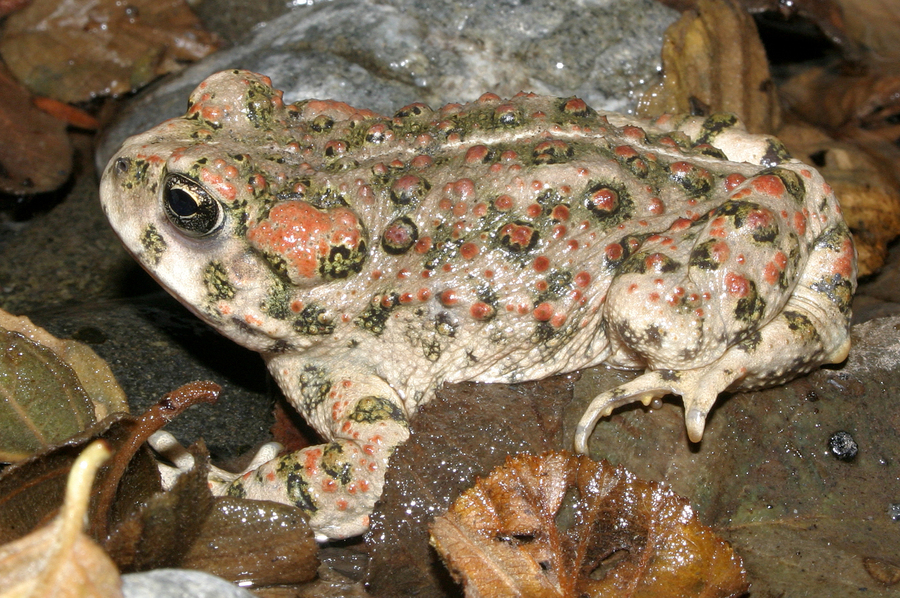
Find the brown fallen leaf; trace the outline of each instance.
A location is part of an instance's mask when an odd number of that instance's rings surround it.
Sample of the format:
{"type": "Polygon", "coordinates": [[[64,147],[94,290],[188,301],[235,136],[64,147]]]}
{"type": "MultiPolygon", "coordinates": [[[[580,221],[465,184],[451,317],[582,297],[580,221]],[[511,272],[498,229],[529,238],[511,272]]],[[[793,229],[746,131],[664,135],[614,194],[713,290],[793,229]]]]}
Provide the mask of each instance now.
{"type": "Polygon", "coordinates": [[[210,382],[193,382],[168,393],[139,419],[121,413],[112,415],[81,434],[0,473],[0,541],[17,539],[51,518],[60,503],[62,482],[75,456],[86,443],[99,436],[116,450],[110,463],[102,469],[90,502],[89,533],[103,546],[121,571],[139,571],[167,567],[200,568],[231,580],[259,584],[297,584],[315,577],[317,545],[304,515],[298,508],[274,503],[235,499],[213,499],[208,487],[208,456],[202,442],[188,449],[194,466],[180,476],[170,491],[162,491],[156,462],[150,456],[143,441],[193,403],[215,400],[221,388],[210,382]]]}
{"type": "Polygon", "coordinates": [[[0,54],[17,79],[35,94],[66,102],[77,102],[108,95],[117,95],[138,89],[160,75],[182,69],[185,62],[199,59],[216,49],[219,41],[204,29],[183,0],[131,0],[127,3],[113,0],[61,3],[56,0],[34,0],[29,6],[9,16],[5,22],[0,47],[0,54]]]}
{"type": "Polygon", "coordinates": [[[110,454],[105,442],[94,442],[83,451],[73,465],[68,477],[65,500],[60,514],[46,526],[16,541],[0,547],[0,598],[121,598],[121,582],[117,569],[103,550],[81,531],[95,473],[102,463],[110,454]]]}
{"type": "Polygon", "coordinates": [[[220,497],[215,499],[211,511],[202,525],[200,533],[179,565],[184,568],[203,570],[233,582],[258,586],[294,584],[309,581],[315,577],[318,565],[317,548],[313,533],[300,509],[272,502],[220,497]]]}
{"type": "Polygon", "coordinates": [[[32,105],[32,97],[12,76],[6,67],[0,63],[0,192],[18,195],[28,195],[52,191],[63,185],[71,174],[73,159],[73,149],[66,131],[66,123],[54,118],[32,105]]]}
{"type": "Polygon", "coordinates": [[[662,52],[663,78],[661,82],[644,93],[637,108],[638,115],[648,118],[665,113],[691,114],[703,116],[720,112],[731,112],[739,117],[749,131],[756,133],[770,133],[777,129],[780,117],[776,90],[770,75],[766,55],[752,18],[734,1],[697,0],[697,9],[686,12],[666,30],[662,52]]]}
{"type": "Polygon", "coordinates": [[[541,456],[517,455],[458,498],[446,515],[437,517],[431,529],[433,544],[455,576],[464,583],[466,596],[489,598],[510,597],[632,597],[636,596],[705,597],[739,596],[749,589],[741,562],[730,546],[697,520],[688,502],[661,484],[642,481],[620,467],[563,452],[550,452],[541,456]]]}
{"type": "MultiPolygon", "coordinates": [[[[117,439],[115,455],[101,477],[99,490],[94,498],[90,529],[92,535],[97,539],[107,541],[109,528],[125,519],[126,508],[113,509],[115,499],[123,494],[122,481],[127,471],[132,465],[133,459],[149,437],[189,407],[202,402],[215,403],[222,387],[210,381],[198,381],[186,384],[167,394],[156,404],[151,407],[122,434],[117,439]]],[[[209,494],[206,482],[207,470],[196,464],[193,472],[195,495],[203,494],[194,501],[202,505],[202,499],[209,494]]],[[[127,503],[140,505],[139,511],[152,502],[158,492],[148,497],[136,496],[127,503]]],[[[205,463],[204,459],[195,459],[195,463],[205,463]]],[[[156,516],[157,524],[164,517],[156,516]]],[[[199,450],[205,458],[205,448],[199,450]]]]}

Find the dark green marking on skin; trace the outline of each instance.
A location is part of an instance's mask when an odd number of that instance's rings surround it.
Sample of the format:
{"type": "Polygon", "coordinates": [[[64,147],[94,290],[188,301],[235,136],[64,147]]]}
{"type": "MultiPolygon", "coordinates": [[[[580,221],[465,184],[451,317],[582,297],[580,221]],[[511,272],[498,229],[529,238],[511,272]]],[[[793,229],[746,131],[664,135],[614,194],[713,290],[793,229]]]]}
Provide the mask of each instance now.
{"type": "Polygon", "coordinates": [[[235,295],[235,289],[228,279],[228,276],[223,265],[217,261],[210,261],[204,271],[203,278],[207,291],[208,296],[211,301],[228,300],[232,299],[235,295]]]}
{"type": "Polygon", "coordinates": [[[309,490],[309,484],[306,478],[303,465],[292,459],[281,459],[277,467],[277,473],[285,482],[287,496],[290,502],[307,513],[315,513],[318,509],[309,490]]]}
{"type": "Polygon", "coordinates": [[[154,224],[148,224],[140,238],[141,245],[144,251],[143,256],[146,261],[151,265],[157,265],[167,249],[167,245],[165,240],[159,233],[154,224]]]}
{"type": "Polygon", "coordinates": [[[702,133],[696,141],[696,145],[710,144],[718,134],[733,127],[738,123],[738,119],[734,114],[726,113],[716,113],[706,118],[701,126],[702,133]]]}
{"type": "Polygon", "coordinates": [[[345,457],[342,446],[336,442],[331,442],[324,446],[321,462],[322,470],[331,478],[337,481],[343,485],[347,485],[352,479],[352,465],[345,457]]]}
{"type": "Polygon", "coordinates": [[[327,281],[347,278],[352,273],[359,273],[368,255],[366,241],[360,240],[356,248],[350,248],[344,245],[332,245],[328,254],[319,258],[318,273],[327,281]]]}
{"type": "Polygon", "coordinates": [[[751,327],[760,321],[764,315],[766,304],[765,300],[759,295],[755,282],[751,280],[747,279],[748,287],[747,295],[739,299],[736,306],[734,314],[736,318],[751,327]]]}
{"type": "Polygon", "coordinates": [[[819,334],[813,322],[804,314],[790,310],[785,310],[782,314],[788,324],[788,328],[792,331],[798,334],[798,336],[805,340],[810,339],[818,339],[819,334]]]}
{"type": "Polygon", "coordinates": [[[360,328],[369,332],[377,336],[384,332],[385,326],[391,313],[399,304],[399,296],[396,292],[385,296],[379,295],[375,295],[369,303],[364,312],[354,319],[354,324],[360,328]]]}
{"type": "Polygon", "coordinates": [[[791,159],[791,155],[784,145],[778,140],[774,138],[768,138],[766,145],[766,150],[761,160],[761,164],[765,166],[776,166],[790,160],[791,159]]]}
{"type": "Polygon", "coordinates": [[[244,112],[252,125],[257,128],[263,128],[268,129],[272,127],[273,121],[274,107],[272,101],[272,97],[274,90],[270,87],[258,81],[252,80],[248,82],[247,89],[244,96],[244,112]]]}
{"type": "Polygon", "coordinates": [[[328,398],[329,393],[332,387],[332,382],[327,374],[327,370],[321,367],[309,364],[303,367],[298,376],[298,382],[300,393],[302,407],[305,413],[311,413],[328,398]]]}
{"type": "Polygon", "coordinates": [[[791,198],[800,206],[805,205],[806,195],[806,190],[804,182],[801,176],[792,170],[781,168],[769,168],[761,172],[756,176],[773,175],[780,179],[791,198]]]}
{"type": "Polygon", "coordinates": [[[311,303],[303,308],[293,322],[292,327],[296,332],[307,335],[328,335],[333,333],[335,329],[335,325],[333,320],[328,314],[326,309],[316,304],[311,303]]]}
{"type": "Polygon", "coordinates": [[[399,407],[385,398],[373,396],[368,396],[359,400],[353,410],[347,417],[353,422],[370,424],[380,421],[388,420],[400,423],[405,427],[409,427],[405,415],[399,407]]]}

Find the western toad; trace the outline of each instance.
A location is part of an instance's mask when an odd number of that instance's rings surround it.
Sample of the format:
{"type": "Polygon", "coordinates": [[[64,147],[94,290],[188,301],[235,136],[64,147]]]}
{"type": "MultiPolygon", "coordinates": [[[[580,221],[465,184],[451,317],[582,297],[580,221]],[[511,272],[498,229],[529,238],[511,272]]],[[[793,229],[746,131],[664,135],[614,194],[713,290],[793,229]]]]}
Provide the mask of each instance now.
{"type": "Polygon", "coordinates": [[[318,534],[338,538],[362,532],[381,489],[386,463],[394,448],[408,438],[408,419],[443,381],[519,382],[600,364],[646,370],[641,377],[598,396],[579,426],[576,443],[581,452],[597,419],[620,405],[674,393],[683,396],[689,439],[700,441],[706,416],[720,391],[777,384],[847,355],[850,298],[855,287],[855,250],[832,191],[813,168],[789,158],[777,139],[745,132],[733,116],[662,117],[651,123],[593,110],[582,101],[521,94],[507,101],[488,93],[474,103],[433,109],[414,103],[388,118],[334,101],[307,100],[286,106],[267,78],[242,70],[210,76],[191,96],[187,113],[128,140],[104,171],[101,194],[105,212],[130,252],[175,296],[223,334],[262,354],[286,396],[327,440],[232,479],[220,475],[214,482],[218,492],[290,502],[306,509],[318,534]]]}

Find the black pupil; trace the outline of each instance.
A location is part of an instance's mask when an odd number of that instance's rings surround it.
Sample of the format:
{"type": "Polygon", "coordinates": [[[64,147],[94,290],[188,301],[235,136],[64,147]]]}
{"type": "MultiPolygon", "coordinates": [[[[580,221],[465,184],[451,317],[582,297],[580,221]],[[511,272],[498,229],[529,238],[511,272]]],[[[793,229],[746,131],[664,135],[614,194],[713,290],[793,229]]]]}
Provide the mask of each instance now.
{"type": "Polygon", "coordinates": [[[168,201],[170,209],[177,215],[181,217],[189,217],[196,214],[199,207],[197,203],[189,193],[182,189],[178,188],[172,188],[168,190],[168,201]]]}

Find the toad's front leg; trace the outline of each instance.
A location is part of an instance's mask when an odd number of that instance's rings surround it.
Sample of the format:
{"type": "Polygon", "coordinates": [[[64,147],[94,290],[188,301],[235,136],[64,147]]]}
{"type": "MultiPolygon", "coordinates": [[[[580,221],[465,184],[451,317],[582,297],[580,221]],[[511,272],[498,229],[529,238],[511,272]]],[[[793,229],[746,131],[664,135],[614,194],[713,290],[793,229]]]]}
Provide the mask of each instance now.
{"type": "Polygon", "coordinates": [[[405,410],[397,393],[384,381],[374,376],[351,371],[339,376],[308,363],[302,367],[273,360],[268,365],[296,407],[329,442],[275,458],[235,479],[210,477],[214,493],[297,505],[308,514],[310,524],[319,539],[348,537],[364,533],[368,528],[370,514],[382,491],[387,463],[395,448],[409,438],[409,428],[405,410]]]}

